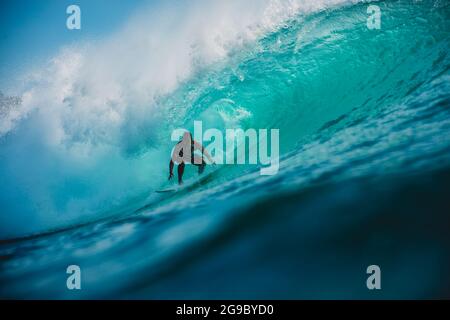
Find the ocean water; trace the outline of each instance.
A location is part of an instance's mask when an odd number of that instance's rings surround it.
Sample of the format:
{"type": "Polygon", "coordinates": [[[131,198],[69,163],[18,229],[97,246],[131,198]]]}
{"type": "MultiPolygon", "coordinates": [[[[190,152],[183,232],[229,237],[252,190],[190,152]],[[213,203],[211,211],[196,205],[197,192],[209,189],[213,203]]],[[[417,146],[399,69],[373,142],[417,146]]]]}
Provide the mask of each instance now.
{"type": "MultiPolygon", "coordinates": [[[[200,1],[174,12],[163,7],[160,15],[174,19],[150,29],[149,39],[140,29],[150,19],[139,17],[118,34],[95,44],[86,44],[63,50],[18,89],[17,98],[2,96],[0,155],[0,298],[98,299],[103,298],[195,299],[199,298],[344,299],[405,299],[450,297],[450,61],[450,2],[431,1],[376,1],[382,12],[380,30],[369,30],[366,25],[368,2],[348,1],[251,1],[246,4],[230,1],[228,5],[200,1]],[[160,194],[153,192],[167,186],[171,131],[177,127],[192,128],[193,120],[201,120],[207,128],[276,128],[280,130],[280,171],[274,176],[260,176],[258,165],[221,166],[201,184],[192,184],[176,193],[160,194]],[[66,289],[66,268],[73,263],[82,269],[82,291],[66,289]],[[380,265],[382,290],[367,290],[367,266],[380,265]],[[155,52],[150,62],[140,58],[155,52]]],[[[187,183],[196,180],[195,170],[187,168],[187,183]]]]}

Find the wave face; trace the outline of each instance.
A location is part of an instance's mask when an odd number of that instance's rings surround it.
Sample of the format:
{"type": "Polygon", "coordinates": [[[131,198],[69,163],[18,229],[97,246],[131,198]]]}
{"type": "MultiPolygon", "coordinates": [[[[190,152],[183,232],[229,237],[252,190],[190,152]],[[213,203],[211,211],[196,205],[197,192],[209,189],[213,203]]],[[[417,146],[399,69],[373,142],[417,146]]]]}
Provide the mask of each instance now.
{"type": "MultiPolygon", "coordinates": [[[[20,106],[6,108],[0,119],[1,150],[0,159],[0,174],[5,182],[1,188],[0,203],[7,215],[1,215],[0,238],[11,237],[53,229],[123,212],[123,207],[142,199],[149,191],[160,187],[166,179],[168,155],[171,148],[170,135],[173,127],[185,125],[185,118],[198,116],[194,100],[207,93],[208,87],[192,88],[197,78],[206,79],[221,64],[238,63],[238,52],[254,46],[266,34],[274,32],[284,23],[298,14],[323,10],[325,2],[335,6],[347,1],[319,1],[309,2],[285,0],[233,1],[188,1],[143,8],[128,21],[121,30],[105,39],[77,44],[64,48],[43,67],[37,67],[21,77],[14,93],[22,99],[20,106]],[[187,100],[172,101],[181,90],[187,100]]],[[[217,85],[227,82],[226,78],[217,78],[217,85]]]]}
{"type": "Polygon", "coordinates": [[[273,1],[227,2],[223,4],[200,2],[187,6],[161,8],[154,20],[143,14],[130,22],[122,32],[100,43],[67,48],[22,86],[21,103],[2,112],[0,162],[1,235],[4,239],[66,228],[70,229],[19,240],[4,241],[1,247],[3,275],[3,296],[71,298],[71,292],[57,289],[64,276],[42,271],[63,268],[68,261],[81,261],[90,290],[82,292],[79,297],[218,298],[312,298],[342,298],[351,297],[372,298],[363,285],[366,266],[377,263],[390,270],[386,280],[392,285],[380,295],[389,298],[448,297],[449,280],[440,276],[449,269],[448,204],[444,195],[450,184],[450,55],[450,9],[446,1],[379,1],[382,14],[381,30],[369,30],[366,25],[368,4],[346,1],[273,1]],[[177,127],[191,128],[194,120],[202,120],[206,127],[279,128],[282,159],[278,175],[263,178],[254,166],[224,166],[206,183],[169,196],[153,196],[153,192],[164,184],[171,147],[170,132],[177,127]],[[46,281],[31,281],[33,275],[44,277],[46,281]]]}

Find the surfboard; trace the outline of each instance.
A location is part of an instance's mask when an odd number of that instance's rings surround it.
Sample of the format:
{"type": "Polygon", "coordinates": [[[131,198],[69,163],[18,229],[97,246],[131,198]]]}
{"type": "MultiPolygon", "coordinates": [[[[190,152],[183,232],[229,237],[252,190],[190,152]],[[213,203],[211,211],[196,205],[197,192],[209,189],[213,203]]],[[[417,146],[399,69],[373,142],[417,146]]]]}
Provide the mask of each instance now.
{"type": "Polygon", "coordinates": [[[162,190],[157,190],[154,192],[159,193],[167,193],[174,192],[177,190],[175,189],[166,189],[162,190]]]}
{"type": "Polygon", "coordinates": [[[216,175],[222,167],[216,167],[211,171],[203,174],[191,179],[187,181],[183,185],[174,187],[167,187],[163,189],[157,190],[154,192],[159,193],[163,193],[184,192],[188,192],[193,190],[208,183],[214,179],[216,175]]]}

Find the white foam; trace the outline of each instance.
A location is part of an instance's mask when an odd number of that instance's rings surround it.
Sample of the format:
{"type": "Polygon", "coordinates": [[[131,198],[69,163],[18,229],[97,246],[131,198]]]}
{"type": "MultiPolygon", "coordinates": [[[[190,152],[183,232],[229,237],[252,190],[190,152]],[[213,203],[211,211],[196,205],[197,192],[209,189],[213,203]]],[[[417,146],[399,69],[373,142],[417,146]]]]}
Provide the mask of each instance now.
{"type": "Polygon", "coordinates": [[[99,144],[116,144],[127,118],[151,118],[156,108],[155,100],[174,91],[182,82],[187,80],[200,68],[226,58],[230,52],[275,30],[285,22],[301,12],[307,13],[348,1],[340,0],[318,1],[274,0],[227,1],[190,1],[184,4],[166,5],[159,8],[143,9],[126,24],[123,29],[107,38],[93,43],[76,44],[64,48],[45,66],[34,71],[26,76],[21,95],[24,99],[21,108],[0,120],[0,136],[12,130],[17,123],[33,111],[39,110],[47,120],[42,129],[48,143],[54,145],[82,142],[86,147],[99,144]]]}

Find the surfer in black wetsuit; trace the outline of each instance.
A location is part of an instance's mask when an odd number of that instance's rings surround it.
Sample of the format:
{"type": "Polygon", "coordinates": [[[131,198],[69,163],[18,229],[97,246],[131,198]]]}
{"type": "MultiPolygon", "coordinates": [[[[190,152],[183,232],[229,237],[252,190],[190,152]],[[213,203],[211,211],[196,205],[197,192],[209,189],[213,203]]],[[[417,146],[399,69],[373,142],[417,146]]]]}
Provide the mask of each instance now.
{"type": "Polygon", "coordinates": [[[178,183],[182,185],[182,177],[184,172],[185,164],[188,163],[198,166],[198,172],[200,175],[204,171],[206,164],[204,160],[203,156],[206,156],[211,163],[214,164],[213,160],[209,154],[201,144],[193,140],[192,136],[190,132],[185,132],[181,141],[177,143],[172,154],[171,160],[169,166],[170,173],[169,174],[169,181],[173,176],[173,171],[174,163],[177,162],[178,164],[178,183]],[[201,156],[194,153],[195,151],[201,151],[201,156]],[[188,154],[184,155],[184,151],[188,151],[188,154]]]}

